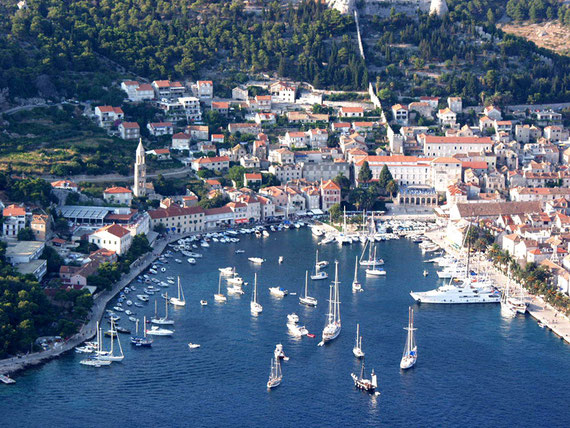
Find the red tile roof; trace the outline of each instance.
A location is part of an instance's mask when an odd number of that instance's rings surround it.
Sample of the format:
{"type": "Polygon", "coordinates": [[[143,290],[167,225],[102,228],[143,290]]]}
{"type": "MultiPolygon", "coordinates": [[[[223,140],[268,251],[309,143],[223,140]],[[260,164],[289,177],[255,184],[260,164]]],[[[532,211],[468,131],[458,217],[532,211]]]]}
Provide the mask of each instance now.
{"type": "Polygon", "coordinates": [[[221,162],[229,162],[229,157],[225,156],[219,156],[215,157],[204,157],[197,159],[196,159],[192,161],[198,164],[203,164],[221,162]]]}
{"type": "Polygon", "coordinates": [[[434,136],[426,135],[424,136],[426,144],[492,144],[492,141],[490,137],[458,137],[454,136],[450,137],[434,136]]]}
{"type": "Polygon", "coordinates": [[[4,208],[3,212],[3,216],[6,217],[14,216],[15,217],[21,216],[25,216],[26,212],[25,208],[19,206],[14,204],[13,204],[4,208]]]}
{"type": "Polygon", "coordinates": [[[176,217],[204,213],[204,210],[200,207],[181,207],[176,205],[172,205],[167,208],[161,208],[154,210],[147,211],[151,219],[158,219],[170,217],[176,217]]]}
{"type": "Polygon", "coordinates": [[[113,187],[105,189],[104,193],[107,194],[118,194],[131,193],[133,192],[129,189],[124,187],[113,187]]]}
{"type": "Polygon", "coordinates": [[[101,228],[96,231],[95,233],[103,232],[107,232],[119,238],[121,238],[130,233],[129,230],[121,226],[116,224],[112,224],[101,228]]]}

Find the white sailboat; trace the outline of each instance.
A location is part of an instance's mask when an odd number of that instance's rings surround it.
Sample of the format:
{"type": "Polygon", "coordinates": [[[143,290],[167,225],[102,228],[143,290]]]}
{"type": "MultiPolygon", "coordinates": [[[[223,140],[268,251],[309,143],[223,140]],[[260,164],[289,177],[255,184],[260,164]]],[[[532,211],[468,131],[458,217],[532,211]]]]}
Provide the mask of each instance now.
{"type": "Polygon", "coordinates": [[[183,290],[181,286],[180,279],[180,277],[178,277],[178,297],[176,298],[170,298],[170,303],[174,305],[175,306],[185,306],[186,304],[184,295],[183,290]]]}
{"type": "Polygon", "coordinates": [[[221,292],[221,281],[222,277],[221,272],[219,276],[218,293],[216,294],[214,294],[214,300],[217,302],[225,302],[227,301],[227,297],[223,294],[221,292]]]}
{"type": "Polygon", "coordinates": [[[408,331],[406,342],[402,358],[400,364],[400,369],[406,369],[410,368],[414,366],[417,360],[417,346],[415,342],[415,337],[414,332],[416,329],[413,325],[413,309],[409,306],[409,320],[408,327],[403,328],[408,331]]]}
{"type": "Polygon", "coordinates": [[[261,313],[263,309],[262,305],[261,304],[257,302],[257,273],[255,273],[254,276],[254,286],[252,300],[250,303],[250,310],[253,315],[257,315],[261,313]]]}
{"type": "Polygon", "coordinates": [[[325,260],[323,260],[319,261],[318,254],[318,250],[317,248],[316,255],[316,260],[315,265],[320,269],[326,268],[329,264],[329,262],[325,260]]]}
{"type": "Polygon", "coordinates": [[[108,352],[102,350],[102,340],[103,338],[102,329],[99,328],[99,323],[97,322],[96,326],[97,338],[95,356],[84,359],[80,361],[80,364],[88,366],[97,367],[108,366],[112,364],[112,360],[103,360],[100,358],[102,354],[108,354],[108,352]]]}
{"type": "Polygon", "coordinates": [[[300,304],[303,304],[309,306],[317,306],[317,302],[318,302],[316,298],[308,295],[308,271],[306,271],[305,286],[304,291],[304,295],[300,296],[299,297],[300,304]]]}
{"type": "Polygon", "coordinates": [[[363,291],[361,283],[359,282],[357,277],[358,269],[358,257],[356,257],[355,267],[354,278],[352,285],[352,289],[353,293],[357,292],[361,292],[363,291]]]}
{"type": "Polygon", "coordinates": [[[515,317],[516,313],[516,308],[512,303],[509,297],[510,290],[510,271],[508,274],[508,280],[506,285],[501,295],[500,305],[501,309],[501,315],[507,318],[511,318],[515,317]]]}
{"type": "Polygon", "coordinates": [[[311,277],[312,280],[323,280],[328,278],[328,274],[324,271],[321,271],[321,266],[319,265],[318,258],[318,249],[316,253],[315,272],[311,277]]]}
{"type": "Polygon", "coordinates": [[[364,357],[365,353],[362,350],[362,336],[360,336],[359,324],[357,322],[357,328],[355,345],[353,348],[353,353],[355,357],[360,358],[364,357]]]}
{"type": "Polygon", "coordinates": [[[139,347],[148,347],[152,346],[153,340],[152,338],[148,337],[147,338],[146,329],[146,316],[144,316],[143,321],[144,322],[143,329],[143,335],[142,337],[138,336],[138,331],[139,321],[137,318],[136,323],[136,331],[135,336],[131,336],[131,343],[136,346],[139,347]]]}
{"type": "Polygon", "coordinates": [[[174,320],[169,319],[168,316],[168,310],[169,302],[168,293],[166,293],[165,296],[165,316],[160,318],[158,317],[157,310],[157,301],[155,301],[155,316],[151,319],[151,323],[153,324],[160,325],[172,325],[174,324],[174,320]]]}
{"type": "Polygon", "coordinates": [[[271,389],[279,386],[282,380],[282,374],[280,362],[280,358],[272,357],[271,368],[269,378],[267,384],[267,389],[271,389]]]}
{"type": "Polygon", "coordinates": [[[318,344],[321,346],[327,342],[335,339],[340,334],[341,328],[340,306],[338,272],[338,261],[335,261],[335,279],[333,285],[330,286],[329,301],[329,307],[327,315],[327,321],[322,333],[322,341],[318,344]]]}
{"type": "Polygon", "coordinates": [[[343,227],[342,232],[341,232],[334,237],[339,245],[347,245],[352,243],[352,242],[351,238],[347,236],[346,215],[346,207],[344,208],[343,223],[343,227]]]}
{"type": "Polygon", "coordinates": [[[377,269],[376,266],[376,248],[374,248],[374,254],[372,268],[369,268],[365,270],[366,275],[369,276],[375,276],[373,277],[381,276],[385,276],[387,272],[383,269],[377,269]]]}
{"type": "Polygon", "coordinates": [[[367,240],[364,247],[360,257],[359,263],[361,266],[365,266],[380,265],[384,264],[384,261],[381,259],[376,259],[376,253],[375,255],[376,248],[374,245],[374,255],[372,252],[372,248],[373,246],[370,240],[367,240]],[[366,247],[368,247],[368,259],[364,259],[364,255],[366,250],[366,247]]]}
{"type": "Polygon", "coordinates": [[[107,353],[103,353],[98,356],[100,361],[109,361],[113,362],[117,361],[121,361],[124,359],[124,355],[120,341],[119,336],[115,327],[114,320],[111,319],[111,342],[110,351],[107,353]],[[119,354],[115,356],[114,339],[116,338],[119,350],[119,354]]]}

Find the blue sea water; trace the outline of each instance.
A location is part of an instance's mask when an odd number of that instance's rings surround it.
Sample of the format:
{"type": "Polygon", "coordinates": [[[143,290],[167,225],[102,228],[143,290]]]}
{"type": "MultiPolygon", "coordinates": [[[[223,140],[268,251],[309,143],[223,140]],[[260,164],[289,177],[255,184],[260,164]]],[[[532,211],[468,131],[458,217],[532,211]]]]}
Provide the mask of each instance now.
{"type": "MultiPolygon", "coordinates": [[[[316,244],[308,229],[274,233],[263,239],[242,235],[239,244],[215,244],[199,251],[205,255],[196,265],[169,263],[166,275],[181,276],[188,306],[170,310],[176,332],[173,337],[156,337],[152,349],[133,349],[126,334],[121,336],[126,359],[98,369],[79,365],[80,356],[72,352],[39,368],[19,374],[16,385],[0,387],[0,427],[297,427],[304,426],[327,427],[377,426],[396,427],[474,426],[479,427],[569,427],[570,348],[553,334],[538,327],[531,318],[502,319],[497,305],[431,306],[413,304],[409,290],[428,290],[439,284],[432,265],[425,264],[417,246],[404,239],[376,244],[388,274],[385,278],[365,278],[363,268],[358,269],[364,292],[353,295],[351,291],[355,257],[361,252],[361,244],[340,248],[335,244],[319,247],[321,259],[330,260],[329,277],[334,277],[334,259],[340,261],[342,333],[335,341],[323,347],[317,347],[324,324],[330,281],[310,281],[309,291],[320,300],[316,309],[300,306],[296,295],[278,299],[269,295],[268,287],[277,285],[299,294],[304,286],[305,270],[313,267],[316,244]],[[359,363],[352,354],[357,322],[361,325],[367,372],[373,367],[378,376],[380,396],[374,397],[355,389],[349,373],[359,370],[359,363]],[[216,304],[213,299],[218,283],[218,267],[233,266],[249,282],[242,297],[229,296],[226,304],[216,304]],[[399,368],[409,304],[414,306],[419,358],[416,367],[403,373],[399,368]],[[280,387],[267,392],[266,384],[275,343],[282,343],[290,360],[283,363],[283,381],[280,387]],[[293,311],[317,338],[295,339],[288,335],[285,316],[293,311]],[[258,273],[259,300],[265,310],[258,318],[250,315],[249,306],[254,272],[258,273]],[[258,267],[246,260],[253,255],[268,260],[258,267]],[[187,342],[201,343],[201,349],[188,350],[187,342]],[[199,306],[200,299],[208,299],[208,307],[199,306]],[[427,279],[421,275],[425,267],[431,272],[427,279]],[[234,254],[236,248],[244,248],[245,254],[234,254]],[[281,265],[276,262],[281,254],[286,260],[281,265]]],[[[138,310],[137,316],[154,314],[153,302],[138,310]]],[[[119,324],[132,327],[124,314],[119,324]]]]}

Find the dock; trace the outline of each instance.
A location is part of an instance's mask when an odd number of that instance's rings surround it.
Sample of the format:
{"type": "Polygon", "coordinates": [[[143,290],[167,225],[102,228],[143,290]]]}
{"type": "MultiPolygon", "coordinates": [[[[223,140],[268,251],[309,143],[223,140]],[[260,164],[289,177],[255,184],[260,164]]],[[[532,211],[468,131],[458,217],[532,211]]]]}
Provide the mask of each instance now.
{"type": "MultiPolygon", "coordinates": [[[[538,321],[553,333],[567,343],[570,344],[570,319],[547,303],[539,296],[532,295],[524,288],[525,298],[529,305],[527,310],[531,317],[538,321]]],[[[477,265],[487,272],[499,289],[503,290],[509,282],[506,275],[501,272],[490,262],[485,258],[477,260],[477,265]]],[[[426,233],[425,236],[444,249],[447,253],[459,258],[463,255],[462,252],[452,247],[445,237],[445,233],[442,229],[426,233]]]]}

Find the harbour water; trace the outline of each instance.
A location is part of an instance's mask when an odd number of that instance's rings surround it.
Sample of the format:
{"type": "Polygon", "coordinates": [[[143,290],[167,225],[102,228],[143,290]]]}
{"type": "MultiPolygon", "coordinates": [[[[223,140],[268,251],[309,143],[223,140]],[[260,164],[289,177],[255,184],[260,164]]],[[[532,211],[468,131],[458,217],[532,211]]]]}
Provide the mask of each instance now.
{"type": "MultiPolygon", "coordinates": [[[[280,300],[269,295],[268,287],[279,286],[300,294],[304,285],[305,270],[313,268],[316,241],[307,229],[273,233],[265,239],[242,235],[240,244],[212,244],[210,248],[197,250],[205,255],[196,265],[169,263],[163,277],[180,275],[188,305],[181,309],[171,308],[168,315],[176,321],[174,337],[156,337],[152,349],[132,348],[128,335],[120,335],[126,356],[123,362],[96,369],[78,364],[82,357],[74,352],[17,376],[17,385],[0,386],[0,426],[21,427],[116,427],[123,426],[156,427],[218,426],[277,427],[310,426],[326,427],[355,426],[475,426],[480,427],[569,426],[570,349],[562,341],[527,318],[502,319],[498,305],[416,306],[408,293],[412,290],[428,290],[439,284],[433,266],[425,263],[419,248],[406,239],[376,244],[388,274],[383,278],[365,278],[363,267],[358,272],[365,292],[354,295],[351,291],[355,256],[361,252],[361,244],[339,248],[335,243],[319,247],[319,259],[330,260],[329,279],[334,275],[334,259],[340,261],[342,333],[335,341],[322,347],[317,347],[325,320],[330,281],[309,281],[309,293],[319,299],[317,308],[300,307],[297,296],[290,295],[280,300]],[[378,376],[380,396],[374,397],[355,389],[349,374],[361,366],[352,354],[357,321],[361,329],[368,373],[373,367],[378,376]],[[215,303],[213,297],[218,285],[218,267],[233,266],[248,283],[243,296],[228,296],[227,303],[215,303]],[[405,340],[409,304],[414,306],[419,357],[416,367],[403,373],[398,367],[405,340]],[[283,363],[283,383],[273,391],[266,390],[271,358],[276,344],[281,342],[290,361],[283,363]],[[293,339],[286,330],[287,314],[297,312],[301,321],[316,338],[293,339]],[[258,272],[258,292],[264,313],[254,318],[249,309],[254,272],[258,272]],[[259,267],[247,261],[253,255],[267,260],[259,267]],[[201,348],[189,351],[187,342],[201,343],[201,348]],[[209,305],[201,308],[199,300],[207,298],[209,305]],[[234,254],[236,248],[244,249],[246,254],[234,254]],[[427,278],[421,274],[426,268],[431,272],[427,278]],[[277,264],[282,254],[285,263],[277,264]]],[[[131,307],[138,317],[153,315],[156,295],[143,309],[131,307]]],[[[120,325],[135,328],[122,312],[120,325]]],[[[164,314],[163,300],[159,298],[159,314],[164,314]]],[[[176,294],[176,286],[169,286],[169,294],[176,294]]]]}

